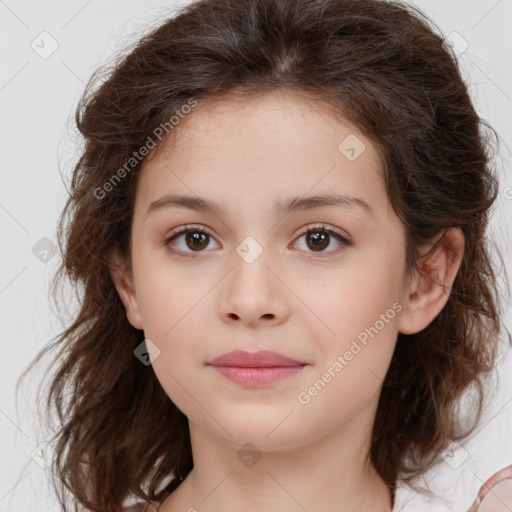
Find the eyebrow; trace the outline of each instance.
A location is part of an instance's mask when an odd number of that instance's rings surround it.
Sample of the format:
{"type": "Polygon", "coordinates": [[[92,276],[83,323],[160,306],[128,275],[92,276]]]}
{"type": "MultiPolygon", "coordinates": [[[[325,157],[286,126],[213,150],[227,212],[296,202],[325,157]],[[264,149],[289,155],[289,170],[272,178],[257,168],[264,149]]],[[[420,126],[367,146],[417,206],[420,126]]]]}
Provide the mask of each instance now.
{"type": "MultiPolygon", "coordinates": [[[[373,208],[361,199],[332,192],[323,194],[311,196],[293,197],[282,200],[276,200],[274,203],[274,212],[277,217],[283,214],[296,211],[308,210],[330,206],[338,206],[356,208],[366,212],[373,216],[374,212],[373,208]]],[[[165,195],[149,205],[146,215],[147,216],[156,211],[173,207],[184,208],[212,214],[220,217],[225,213],[221,205],[214,201],[210,201],[199,197],[180,195],[165,195]]]]}

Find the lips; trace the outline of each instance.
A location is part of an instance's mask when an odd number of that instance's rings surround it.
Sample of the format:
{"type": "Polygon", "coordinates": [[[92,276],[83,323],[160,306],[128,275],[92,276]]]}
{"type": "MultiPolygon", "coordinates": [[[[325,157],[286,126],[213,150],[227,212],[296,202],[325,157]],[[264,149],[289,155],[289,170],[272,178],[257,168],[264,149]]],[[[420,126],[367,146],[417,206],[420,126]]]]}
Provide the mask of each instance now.
{"type": "Polygon", "coordinates": [[[252,353],[239,350],[236,350],[222,355],[216,358],[208,364],[215,366],[250,368],[290,367],[297,366],[302,366],[304,363],[287,357],[277,352],[265,350],[252,353]]]}
{"type": "Polygon", "coordinates": [[[261,351],[253,353],[238,350],[221,355],[207,364],[210,366],[225,378],[245,388],[258,388],[271,386],[282,380],[297,374],[306,366],[306,364],[273,351],[261,351]]]}

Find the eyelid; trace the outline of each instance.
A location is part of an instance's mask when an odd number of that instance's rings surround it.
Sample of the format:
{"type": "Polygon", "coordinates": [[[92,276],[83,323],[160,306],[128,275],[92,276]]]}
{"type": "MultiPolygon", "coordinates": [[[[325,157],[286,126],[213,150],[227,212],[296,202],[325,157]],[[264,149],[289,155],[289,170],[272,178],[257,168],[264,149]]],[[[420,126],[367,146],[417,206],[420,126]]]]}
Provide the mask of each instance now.
{"type": "MultiPolygon", "coordinates": [[[[324,230],[338,235],[343,238],[348,242],[350,242],[348,234],[345,234],[336,228],[331,227],[324,223],[313,223],[307,225],[298,232],[297,238],[308,232],[314,229],[324,230]]],[[[201,232],[203,232],[213,237],[214,237],[207,228],[206,230],[203,225],[197,224],[185,224],[187,225],[180,226],[174,229],[166,236],[166,241],[174,235],[190,230],[194,230],[195,229],[201,232]]]]}
{"type": "Polygon", "coordinates": [[[183,232],[194,230],[195,230],[206,233],[213,237],[213,235],[206,229],[205,229],[203,225],[199,224],[184,224],[186,225],[179,226],[170,231],[166,237],[166,239],[172,238],[175,234],[179,234],[183,232]]]}
{"type": "Polygon", "coordinates": [[[350,243],[349,235],[344,232],[325,223],[318,222],[320,223],[314,223],[306,225],[299,233],[296,237],[299,237],[308,232],[316,229],[320,231],[326,231],[333,234],[337,235],[348,243],[350,243]]]}

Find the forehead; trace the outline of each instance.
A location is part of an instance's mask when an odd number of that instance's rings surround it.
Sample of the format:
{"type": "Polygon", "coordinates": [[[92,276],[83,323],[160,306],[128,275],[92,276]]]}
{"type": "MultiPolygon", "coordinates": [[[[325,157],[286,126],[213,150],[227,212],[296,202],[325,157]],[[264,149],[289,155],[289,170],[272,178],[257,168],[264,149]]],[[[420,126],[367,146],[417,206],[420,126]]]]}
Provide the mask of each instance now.
{"type": "Polygon", "coordinates": [[[253,201],[267,199],[275,205],[275,197],[305,194],[332,191],[347,194],[363,194],[384,205],[386,200],[382,175],[382,160],[378,149],[349,122],[333,115],[328,106],[301,95],[280,92],[254,97],[232,97],[200,103],[176,126],[170,136],[144,163],[138,185],[137,200],[147,206],[165,192],[185,192],[225,203],[228,199],[248,205],[253,201]]]}
{"type": "MultiPolygon", "coordinates": [[[[304,93],[293,92],[288,90],[278,90],[251,96],[247,93],[225,94],[217,98],[198,99],[196,106],[186,115],[181,117],[178,124],[170,131],[167,137],[149,155],[145,162],[149,163],[156,159],[178,158],[182,155],[190,158],[191,143],[212,142],[216,148],[223,149],[222,142],[234,149],[228,140],[220,140],[225,132],[235,131],[238,142],[245,139],[255,143],[263,141],[270,145],[274,136],[279,136],[278,144],[286,143],[286,148],[292,149],[299,143],[303,143],[305,138],[312,138],[312,131],[320,136],[311,141],[318,145],[318,138],[325,138],[326,132],[332,136],[324,141],[332,147],[332,138],[337,139],[344,135],[352,135],[362,141],[368,139],[342,113],[339,107],[335,110],[332,104],[304,93]]],[[[380,161],[379,148],[370,143],[370,153],[380,161]]]]}

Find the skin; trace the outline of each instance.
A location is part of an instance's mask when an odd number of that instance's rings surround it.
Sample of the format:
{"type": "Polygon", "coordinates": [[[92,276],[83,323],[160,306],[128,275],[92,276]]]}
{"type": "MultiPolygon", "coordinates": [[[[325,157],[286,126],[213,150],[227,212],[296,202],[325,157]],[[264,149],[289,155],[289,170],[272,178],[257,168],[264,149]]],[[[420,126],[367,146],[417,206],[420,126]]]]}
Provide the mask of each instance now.
{"type": "Polygon", "coordinates": [[[443,308],[460,263],[464,242],[461,230],[451,229],[429,257],[433,278],[416,273],[405,280],[405,232],[386,195],[380,155],[370,140],[347,123],[331,117],[327,108],[294,94],[281,92],[243,101],[234,98],[200,105],[176,127],[177,140],[146,160],[138,181],[132,229],[132,267],[116,254],[112,259],[112,275],[132,326],[141,329],[158,350],[149,348],[155,374],[169,397],[189,419],[194,467],[182,484],[161,505],[160,512],[195,510],[222,511],[340,511],[370,510],[378,512],[391,511],[391,493],[368,460],[369,440],[381,388],[399,332],[410,334],[424,329],[443,308]],[[307,364],[299,373],[261,389],[248,389],[228,380],[205,363],[236,348],[248,351],[273,350],[307,364]],[[299,403],[297,394],[310,388],[365,329],[375,324],[396,303],[402,307],[308,404],[299,403]],[[277,215],[273,213],[274,200],[334,191],[361,199],[371,207],[373,215],[361,208],[336,205],[277,215]],[[218,201],[226,211],[222,216],[175,207],[145,214],[152,202],[171,192],[218,201]],[[308,225],[320,223],[336,230],[352,243],[344,246],[331,235],[320,251],[304,236],[308,225]],[[204,228],[211,236],[203,243],[187,244],[184,234],[166,248],[163,242],[175,228],[190,224],[204,228]],[[352,162],[338,150],[339,143],[352,134],[365,144],[365,150],[352,162]],[[264,251],[250,264],[235,249],[250,234],[264,251]],[[256,463],[249,466],[240,461],[240,449],[249,442],[255,446],[256,463]]]}

